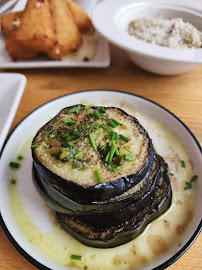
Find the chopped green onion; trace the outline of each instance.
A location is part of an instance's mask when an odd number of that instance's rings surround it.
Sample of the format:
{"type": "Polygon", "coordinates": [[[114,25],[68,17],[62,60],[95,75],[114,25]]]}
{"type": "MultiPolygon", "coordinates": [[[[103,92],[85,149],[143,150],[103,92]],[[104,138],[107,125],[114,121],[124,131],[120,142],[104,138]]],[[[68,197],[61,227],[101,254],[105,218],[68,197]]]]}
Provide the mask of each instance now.
{"type": "Polygon", "coordinates": [[[84,107],[85,110],[89,109],[92,105],[88,105],[84,107]]]}
{"type": "Polygon", "coordinates": [[[68,114],[76,112],[81,110],[81,107],[77,107],[73,108],[65,112],[65,114],[68,114]]]}
{"type": "Polygon", "coordinates": [[[135,158],[131,155],[125,154],[124,157],[126,160],[133,161],[134,159],[135,158]]]}
{"type": "Polygon", "coordinates": [[[68,139],[66,138],[70,137],[69,134],[61,134],[61,137],[64,139],[68,139]]]}
{"type": "Polygon", "coordinates": [[[71,255],[70,258],[72,259],[79,260],[83,260],[83,257],[79,255],[71,255]]]}
{"type": "Polygon", "coordinates": [[[117,126],[122,125],[121,123],[114,119],[111,119],[117,126]]]}
{"type": "Polygon", "coordinates": [[[119,135],[120,138],[126,142],[128,142],[132,139],[129,138],[129,139],[122,135],[119,135]]]}
{"type": "Polygon", "coordinates": [[[98,170],[96,170],[95,173],[98,180],[99,184],[103,183],[103,181],[98,170]]]}
{"type": "Polygon", "coordinates": [[[105,136],[105,139],[109,139],[109,137],[107,133],[105,136]]]}
{"type": "Polygon", "coordinates": [[[16,180],[14,179],[13,179],[9,182],[13,185],[16,184],[16,180]]]}
{"type": "Polygon", "coordinates": [[[96,111],[95,109],[94,114],[99,120],[102,116],[97,110],[96,111]]]}
{"type": "Polygon", "coordinates": [[[118,137],[117,133],[115,131],[112,135],[112,140],[116,140],[118,137]]]}
{"type": "Polygon", "coordinates": [[[71,146],[74,147],[73,143],[69,142],[68,142],[65,144],[60,145],[63,147],[67,147],[71,146]]]}
{"type": "Polygon", "coordinates": [[[90,116],[94,116],[94,113],[89,113],[90,116]]]}
{"type": "Polygon", "coordinates": [[[110,121],[108,122],[110,126],[112,126],[114,128],[118,127],[117,126],[112,120],[108,120],[110,121]]]}
{"type": "Polygon", "coordinates": [[[115,150],[115,154],[118,155],[119,155],[119,152],[116,144],[114,140],[112,140],[112,145],[114,146],[115,150]]]}
{"type": "Polygon", "coordinates": [[[17,157],[18,160],[22,160],[23,158],[23,156],[21,155],[17,157]]]}
{"type": "Polygon", "coordinates": [[[64,119],[63,122],[66,123],[71,122],[71,119],[64,119]]]}
{"type": "Polygon", "coordinates": [[[191,183],[196,181],[198,177],[196,176],[198,175],[194,175],[191,179],[190,181],[191,183]]]}
{"type": "Polygon", "coordinates": [[[187,167],[185,165],[185,161],[184,160],[180,160],[181,167],[183,168],[187,167]]]}
{"type": "Polygon", "coordinates": [[[111,147],[112,142],[110,141],[109,140],[108,145],[111,147]]]}
{"type": "Polygon", "coordinates": [[[108,160],[108,163],[111,163],[115,152],[115,147],[113,146],[112,145],[111,149],[108,160]]]}
{"type": "Polygon", "coordinates": [[[106,145],[102,146],[100,150],[102,150],[106,148],[107,147],[107,143],[106,145]]]}
{"type": "Polygon", "coordinates": [[[97,123],[95,126],[95,129],[99,128],[101,124],[97,123]]]}
{"type": "Polygon", "coordinates": [[[112,136],[115,132],[116,133],[114,130],[110,129],[109,131],[112,136]]]}
{"type": "Polygon", "coordinates": [[[114,233],[118,233],[124,230],[122,229],[124,228],[121,228],[116,230],[115,229],[114,233]]]}
{"type": "Polygon", "coordinates": [[[100,110],[102,113],[106,113],[106,109],[103,107],[102,106],[100,110]]]}
{"type": "Polygon", "coordinates": [[[76,123],[74,120],[73,122],[71,121],[67,123],[69,126],[75,125],[76,123]]]}
{"type": "Polygon", "coordinates": [[[109,171],[113,171],[117,166],[116,164],[108,168],[109,171]]]}
{"type": "Polygon", "coordinates": [[[74,144],[70,142],[66,143],[70,146],[74,147],[74,144]]]}
{"type": "Polygon", "coordinates": [[[105,160],[107,163],[109,158],[110,152],[110,151],[109,151],[105,159],[105,160]]]}
{"type": "Polygon", "coordinates": [[[104,124],[101,124],[101,127],[105,130],[110,130],[112,129],[108,126],[104,124]]]}
{"type": "Polygon", "coordinates": [[[82,153],[84,152],[80,151],[76,154],[75,155],[74,157],[77,158],[82,155],[82,153]]]}
{"type": "Polygon", "coordinates": [[[20,164],[16,162],[10,162],[9,166],[12,168],[19,168],[20,166],[20,164]]]}
{"type": "Polygon", "coordinates": [[[97,152],[97,148],[94,141],[92,134],[90,132],[89,137],[90,141],[94,150],[97,152]]]}
{"type": "Polygon", "coordinates": [[[31,145],[31,148],[35,148],[39,146],[39,144],[35,144],[31,145]]]}

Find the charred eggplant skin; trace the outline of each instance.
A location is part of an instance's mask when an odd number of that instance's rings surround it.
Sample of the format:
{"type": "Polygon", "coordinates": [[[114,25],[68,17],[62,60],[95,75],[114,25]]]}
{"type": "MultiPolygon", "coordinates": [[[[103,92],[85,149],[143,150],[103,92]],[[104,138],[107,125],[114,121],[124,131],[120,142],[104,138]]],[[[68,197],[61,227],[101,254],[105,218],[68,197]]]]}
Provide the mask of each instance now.
{"type": "MultiPolygon", "coordinates": [[[[138,124],[141,131],[146,136],[149,141],[149,147],[148,160],[144,167],[136,174],[134,174],[124,177],[122,177],[113,182],[103,183],[88,187],[80,185],[76,183],[62,178],[51,171],[46,167],[41,162],[36,155],[34,147],[32,149],[32,156],[34,165],[38,173],[38,177],[42,179],[49,183],[59,192],[67,195],[71,199],[81,204],[90,204],[88,203],[103,201],[122,194],[142,180],[145,176],[147,172],[153,158],[154,152],[152,142],[149,136],[144,128],[142,127],[137,119],[120,109],[113,107],[109,107],[107,108],[117,109],[123,114],[128,117],[137,124],[138,124]]],[[[72,106],[68,107],[59,112],[52,120],[47,123],[48,124],[56,118],[61,112],[69,110],[75,107],[84,107],[84,105],[79,104],[72,106]]],[[[33,144],[35,143],[35,139],[43,128],[43,126],[37,133],[33,140],[33,144]]],[[[102,107],[90,107],[95,110],[98,110],[102,107]]]]}

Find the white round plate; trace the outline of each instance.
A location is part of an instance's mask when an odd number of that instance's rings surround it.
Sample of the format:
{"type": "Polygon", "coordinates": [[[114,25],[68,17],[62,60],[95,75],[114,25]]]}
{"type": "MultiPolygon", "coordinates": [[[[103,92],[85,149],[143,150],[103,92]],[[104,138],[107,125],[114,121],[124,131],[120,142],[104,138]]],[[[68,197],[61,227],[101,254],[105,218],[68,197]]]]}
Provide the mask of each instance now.
{"type": "MultiPolygon", "coordinates": [[[[38,129],[54,116],[63,108],[74,104],[85,103],[96,105],[114,106],[119,107],[124,104],[124,106],[149,116],[166,125],[177,137],[181,141],[185,148],[193,165],[194,172],[198,175],[196,196],[193,214],[193,218],[184,238],[181,247],[170,251],[169,254],[164,256],[160,260],[143,269],[163,269],[169,266],[181,256],[191,245],[200,233],[202,226],[202,222],[201,218],[202,214],[202,155],[202,151],[200,146],[196,139],[189,129],[175,116],[164,108],[153,102],[142,97],[126,93],[116,91],[100,90],[95,90],[76,93],[61,97],[45,104],[34,111],[23,120],[14,130],[5,144],[1,154],[0,167],[0,200],[1,222],[3,228],[8,238],[11,242],[22,255],[39,269],[45,269],[62,270],[73,269],[60,264],[51,259],[35,247],[25,236],[22,232],[17,223],[11,208],[8,189],[9,176],[10,172],[9,164],[18,154],[19,150],[27,139],[31,140],[38,129]]],[[[22,199],[31,218],[43,232],[47,230],[50,223],[47,213],[47,207],[44,207],[44,202],[36,191],[32,182],[32,161],[30,148],[27,145],[27,153],[23,161],[23,165],[18,172],[18,187],[20,191],[22,199]]]]}

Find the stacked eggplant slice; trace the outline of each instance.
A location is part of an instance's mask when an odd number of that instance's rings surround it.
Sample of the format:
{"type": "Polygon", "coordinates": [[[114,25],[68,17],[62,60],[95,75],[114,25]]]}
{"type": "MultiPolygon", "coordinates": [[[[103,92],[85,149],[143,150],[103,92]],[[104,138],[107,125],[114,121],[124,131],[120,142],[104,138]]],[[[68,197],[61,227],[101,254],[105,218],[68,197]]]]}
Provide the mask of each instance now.
{"type": "Polygon", "coordinates": [[[33,172],[33,179],[36,189],[51,208],[55,211],[59,223],[66,231],[76,239],[86,245],[101,248],[111,248],[125,243],[137,237],[151,221],[163,214],[169,207],[171,203],[172,192],[165,161],[155,151],[148,133],[135,118],[122,110],[114,107],[97,107],[78,104],[64,109],[38,131],[32,142],[33,172]]]}

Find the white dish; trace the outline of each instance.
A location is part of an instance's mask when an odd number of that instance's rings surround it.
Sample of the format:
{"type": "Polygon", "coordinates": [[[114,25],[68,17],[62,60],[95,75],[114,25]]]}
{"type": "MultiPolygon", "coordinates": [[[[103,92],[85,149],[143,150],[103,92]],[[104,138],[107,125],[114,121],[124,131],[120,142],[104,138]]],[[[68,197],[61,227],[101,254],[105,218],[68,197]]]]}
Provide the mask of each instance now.
{"type": "Polygon", "coordinates": [[[13,120],[23,93],[26,83],[26,78],[25,76],[21,74],[9,73],[0,73],[1,90],[0,93],[0,152],[2,147],[2,146],[6,137],[13,120]]]}
{"type": "MultiPolygon", "coordinates": [[[[201,147],[192,133],[178,118],[161,106],[151,101],[135,95],[114,91],[99,90],[95,91],[88,91],[76,93],[61,97],[46,104],[38,108],[29,115],[18,125],[9,138],[2,152],[0,167],[0,206],[2,227],[9,239],[21,254],[28,260],[40,269],[65,270],[72,269],[57,262],[47,256],[33,245],[23,233],[19,227],[11,208],[11,203],[9,198],[8,185],[10,170],[8,165],[18,154],[20,149],[28,137],[29,139],[23,148],[26,155],[22,167],[17,172],[17,184],[21,199],[16,201],[17,207],[21,200],[29,216],[28,223],[31,219],[40,231],[47,235],[52,225],[53,225],[49,214],[49,210],[35,189],[32,180],[32,162],[30,146],[32,138],[38,129],[54,116],[63,108],[75,104],[87,102],[91,104],[110,106],[121,106],[123,103],[129,110],[132,109],[149,116],[166,125],[177,137],[181,141],[185,148],[193,165],[194,172],[198,175],[196,194],[192,220],[186,228],[186,232],[181,239],[181,247],[178,242],[165,254],[144,268],[144,270],[153,269],[164,269],[170,265],[183,255],[196,239],[202,228],[202,199],[201,195],[202,191],[202,169],[201,165],[202,159],[202,152],[201,147]]],[[[85,245],[80,247],[85,250],[85,245]]]]}
{"type": "MultiPolygon", "coordinates": [[[[21,60],[14,62],[8,55],[5,49],[5,44],[6,38],[4,34],[0,31],[0,68],[8,68],[6,69],[15,68],[40,68],[71,67],[78,67],[82,68],[84,67],[89,68],[94,67],[99,68],[103,68],[109,66],[110,62],[110,58],[109,47],[108,43],[105,38],[97,33],[98,43],[95,57],[90,61],[54,61],[47,58],[39,58],[35,60],[21,60]]],[[[76,1],[86,10],[90,17],[93,10],[98,0],[90,1],[86,0],[82,1],[78,0],[76,1]]],[[[19,0],[15,7],[13,11],[23,10],[25,6],[27,0],[19,0]]]]}
{"type": "Polygon", "coordinates": [[[141,0],[124,0],[126,1],[119,0],[115,1],[111,0],[106,0],[99,3],[96,7],[92,16],[93,22],[97,30],[112,43],[125,50],[133,62],[142,68],[153,73],[170,75],[184,72],[193,68],[202,63],[202,49],[173,49],[159,46],[154,44],[150,44],[141,40],[139,40],[127,33],[128,25],[132,20],[142,17],[158,15],[162,16],[164,18],[174,18],[181,17],[184,21],[188,21],[201,31],[202,31],[201,21],[202,19],[202,11],[201,2],[198,0],[191,1],[173,0],[156,0],[152,1],[148,0],[143,1],[141,0]],[[103,21],[103,13],[105,18],[103,21]]]}

